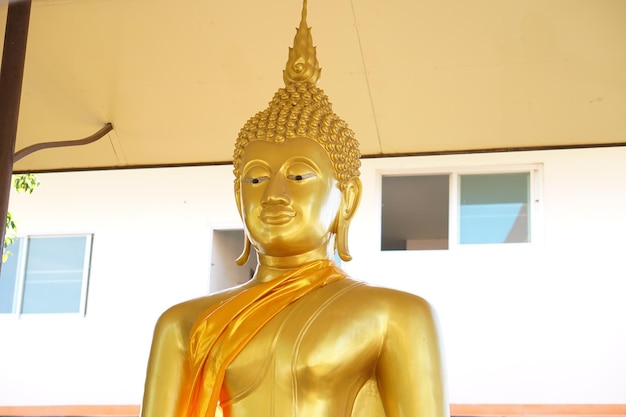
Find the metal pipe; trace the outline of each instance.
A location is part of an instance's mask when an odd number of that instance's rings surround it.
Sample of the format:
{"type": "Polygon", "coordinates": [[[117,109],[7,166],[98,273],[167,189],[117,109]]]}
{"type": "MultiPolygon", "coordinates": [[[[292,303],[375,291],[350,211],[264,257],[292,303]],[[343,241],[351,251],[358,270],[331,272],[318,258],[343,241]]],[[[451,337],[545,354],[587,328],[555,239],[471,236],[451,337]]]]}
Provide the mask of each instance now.
{"type": "Polygon", "coordinates": [[[113,130],[113,126],[111,123],[107,123],[106,125],[95,133],[83,139],[38,143],[27,147],[15,153],[13,162],[16,162],[30,154],[41,150],[59,147],[80,146],[89,144],[95,142],[103,137],[108,133],[113,130]]]}

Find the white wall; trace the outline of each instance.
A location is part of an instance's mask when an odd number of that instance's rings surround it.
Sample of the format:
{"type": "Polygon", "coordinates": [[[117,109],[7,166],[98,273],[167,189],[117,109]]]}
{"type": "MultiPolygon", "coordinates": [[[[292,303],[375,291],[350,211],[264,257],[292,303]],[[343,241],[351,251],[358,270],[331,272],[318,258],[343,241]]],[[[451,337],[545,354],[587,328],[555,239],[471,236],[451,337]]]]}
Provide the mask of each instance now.
{"type": "Polygon", "coordinates": [[[356,276],[368,276],[371,281],[417,293],[431,301],[439,313],[446,346],[451,401],[457,403],[626,403],[626,303],[622,302],[626,273],[623,263],[626,232],[626,148],[599,149],[375,160],[364,160],[364,180],[366,184],[376,184],[377,170],[422,169],[456,166],[488,166],[510,164],[543,163],[543,236],[536,245],[456,247],[454,251],[406,252],[379,252],[378,247],[380,232],[374,213],[380,202],[380,192],[374,185],[366,188],[362,203],[370,212],[357,220],[351,238],[355,258],[366,262],[356,262],[349,269],[356,276]]]}
{"type": "MultiPolygon", "coordinates": [[[[354,261],[343,266],[356,278],[422,295],[436,307],[444,334],[451,403],[626,403],[626,304],[622,301],[626,276],[623,264],[626,230],[626,148],[593,149],[363,160],[364,193],[359,213],[353,224],[349,242],[354,261]],[[538,205],[544,223],[537,242],[530,245],[455,247],[447,251],[380,252],[380,172],[531,163],[543,163],[542,195],[538,205]]],[[[141,399],[145,369],[153,325],[160,312],[174,303],[204,294],[209,283],[212,228],[230,228],[239,221],[232,195],[231,166],[40,174],[41,186],[31,196],[12,195],[11,208],[19,223],[20,234],[93,232],[94,240],[88,307],[86,317],[0,317],[0,405],[138,404],[141,399]]]]}
{"type": "Polygon", "coordinates": [[[78,232],[94,233],[91,276],[86,317],[42,317],[0,318],[0,335],[12,343],[0,343],[0,404],[14,405],[37,404],[136,404],[140,402],[148,352],[154,324],[159,314],[170,305],[207,293],[211,249],[210,234],[212,225],[237,224],[238,220],[232,191],[231,166],[177,169],[108,171],[40,175],[41,186],[30,196],[14,194],[10,205],[18,223],[19,234],[40,234],[78,232]]]}

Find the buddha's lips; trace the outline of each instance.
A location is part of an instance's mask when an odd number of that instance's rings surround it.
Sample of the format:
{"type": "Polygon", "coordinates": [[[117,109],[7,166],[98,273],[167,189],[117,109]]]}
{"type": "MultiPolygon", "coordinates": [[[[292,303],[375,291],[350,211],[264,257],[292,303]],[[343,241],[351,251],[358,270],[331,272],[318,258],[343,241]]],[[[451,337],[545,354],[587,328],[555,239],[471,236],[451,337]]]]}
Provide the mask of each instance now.
{"type": "Polygon", "coordinates": [[[295,211],[288,209],[271,207],[273,208],[266,208],[261,211],[260,218],[264,223],[269,224],[283,224],[289,222],[292,218],[296,216],[295,211]]]}

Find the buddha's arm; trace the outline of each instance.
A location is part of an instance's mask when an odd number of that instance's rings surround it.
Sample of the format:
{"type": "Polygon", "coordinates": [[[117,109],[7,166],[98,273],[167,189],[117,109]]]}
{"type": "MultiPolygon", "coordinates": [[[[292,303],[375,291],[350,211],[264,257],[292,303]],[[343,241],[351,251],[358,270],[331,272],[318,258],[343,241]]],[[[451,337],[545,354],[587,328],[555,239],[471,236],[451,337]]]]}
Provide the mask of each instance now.
{"type": "Polygon", "coordinates": [[[187,394],[189,390],[190,372],[187,359],[188,330],[183,319],[185,309],[174,307],[163,314],[158,320],[153,339],[149,361],[143,401],[141,413],[141,417],[183,417],[186,411],[187,401],[187,394]]]}
{"type": "Polygon", "coordinates": [[[399,296],[394,301],[389,313],[385,339],[377,366],[378,384],[387,417],[411,416],[416,417],[445,417],[449,415],[439,331],[436,315],[427,302],[420,298],[407,294],[395,294],[399,296]]]}

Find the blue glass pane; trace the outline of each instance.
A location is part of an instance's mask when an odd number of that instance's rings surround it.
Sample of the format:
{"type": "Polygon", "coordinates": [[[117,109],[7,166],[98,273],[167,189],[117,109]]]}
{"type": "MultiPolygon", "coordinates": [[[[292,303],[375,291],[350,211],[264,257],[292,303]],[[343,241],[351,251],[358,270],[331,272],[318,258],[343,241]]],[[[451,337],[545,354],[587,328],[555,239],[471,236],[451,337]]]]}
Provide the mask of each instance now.
{"type": "Polygon", "coordinates": [[[80,280],[76,282],[35,282],[26,280],[24,291],[24,298],[22,306],[22,313],[27,314],[50,313],[80,313],[80,308],[82,284],[80,280]]]}
{"type": "Polygon", "coordinates": [[[82,270],[83,266],[86,241],[86,237],[82,236],[74,237],[36,238],[30,238],[29,242],[28,261],[27,270],[32,271],[82,270]]]}
{"type": "Polygon", "coordinates": [[[61,237],[57,238],[30,238],[29,243],[28,258],[26,268],[22,313],[69,313],[80,312],[83,272],[83,265],[86,246],[86,237],[61,237]]]}
{"type": "Polygon", "coordinates": [[[460,217],[460,244],[497,243],[517,243],[529,241],[529,228],[528,207],[530,191],[529,186],[529,173],[513,173],[509,174],[495,174],[465,175],[461,176],[460,217]]]}
{"type": "Polygon", "coordinates": [[[524,204],[508,203],[510,204],[499,204],[471,205],[461,206],[461,226],[460,230],[461,234],[460,238],[462,244],[473,243],[505,243],[527,241],[526,239],[513,239],[509,238],[516,222],[522,221],[524,225],[524,230],[527,230],[527,221],[525,217],[526,205],[524,204]]]}
{"type": "Polygon", "coordinates": [[[2,266],[0,277],[0,314],[13,313],[15,312],[15,291],[18,289],[16,285],[18,272],[17,268],[20,251],[20,239],[15,239],[15,242],[7,247],[7,251],[11,252],[6,262],[2,266]]]}

